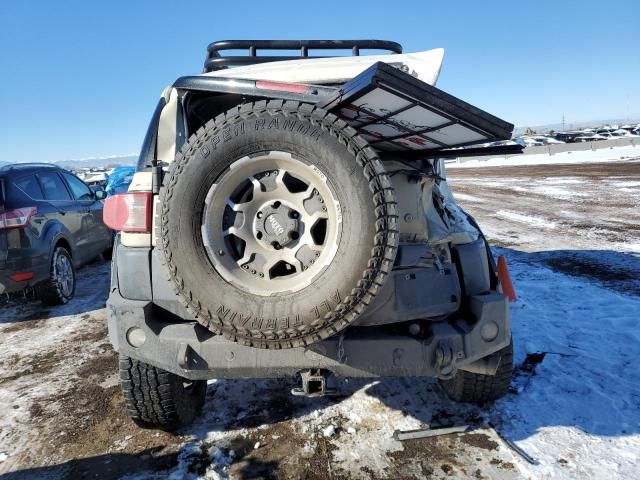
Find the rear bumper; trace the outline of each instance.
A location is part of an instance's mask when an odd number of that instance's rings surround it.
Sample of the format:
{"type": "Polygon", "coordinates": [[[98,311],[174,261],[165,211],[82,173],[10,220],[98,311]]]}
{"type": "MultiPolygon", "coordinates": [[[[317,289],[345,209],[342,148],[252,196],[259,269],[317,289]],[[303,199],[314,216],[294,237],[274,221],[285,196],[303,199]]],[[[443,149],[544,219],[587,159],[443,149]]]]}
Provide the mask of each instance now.
{"type": "Polygon", "coordinates": [[[192,380],[218,378],[264,378],[293,376],[302,369],[323,368],[343,377],[420,376],[448,378],[458,369],[494,374],[496,366],[487,365],[481,359],[508,345],[511,335],[506,298],[500,293],[472,296],[470,308],[472,320],[432,322],[423,321],[424,335],[414,336],[392,333],[382,327],[349,327],[340,335],[317,343],[309,347],[280,350],[268,350],[245,347],[214,334],[192,321],[178,322],[148,301],[125,300],[117,290],[113,290],[107,303],[109,335],[116,350],[122,354],[150,364],[192,380]],[[135,340],[136,348],[127,340],[136,329],[135,340]]]}
{"type": "Polygon", "coordinates": [[[49,266],[47,262],[42,262],[30,255],[21,255],[14,258],[10,258],[0,263],[0,294],[5,294],[18,292],[28,287],[34,286],[48,278],[49,272],[49,266]],[[34,275],[28,280],[16,281],[11,278],[11,275],[18,273],[30,273],[34,275]]]}

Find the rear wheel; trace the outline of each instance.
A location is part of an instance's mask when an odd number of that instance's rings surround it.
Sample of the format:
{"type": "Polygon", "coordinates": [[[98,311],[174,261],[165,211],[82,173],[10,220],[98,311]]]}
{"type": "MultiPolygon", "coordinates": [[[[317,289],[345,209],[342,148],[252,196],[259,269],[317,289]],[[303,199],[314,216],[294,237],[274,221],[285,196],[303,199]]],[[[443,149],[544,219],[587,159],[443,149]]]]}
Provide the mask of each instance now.
{"type": "Polygon", "coordinates": [[[50,273],[49,279],[37,288],[38,294],[42,302],[48,305],[58,305],[65,304],[72,299],[75,293],[76,283],[75,271],[71,257],[68,251],[63,247],[56,247],[51,258],[50,273]]]}
{"type": "Polygon", "coordinates": [[[207,381],[192,381],[137,360],[120,355],[120,383],[126,403],[129,416],[139,426],[145,428],[157,428],[165,430],[172,430],[192,423],[199,414],[204,404],[207,386],[207,381]]]}
{"type": "Polygon", "coordinates": [[[499,399],[507,393],[510,385],[513,371],[513,348],[512,343],[491,355],[499,358],[499,365],[495,375],[486,375],[459,370],[452,379],[440,380],[440,382],[447,394],[452,400],[469,403],[477,403],[479,404],[499,399]]]}

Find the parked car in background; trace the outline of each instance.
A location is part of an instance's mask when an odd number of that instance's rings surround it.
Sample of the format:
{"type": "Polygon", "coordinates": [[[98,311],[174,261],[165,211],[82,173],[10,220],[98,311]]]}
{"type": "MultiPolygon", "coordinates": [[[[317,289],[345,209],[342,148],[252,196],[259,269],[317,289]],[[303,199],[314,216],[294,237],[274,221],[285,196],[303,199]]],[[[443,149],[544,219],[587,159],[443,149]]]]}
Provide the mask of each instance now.
{"type": "Polygon", "coordinates": [[[577,137],[585,136],[583,132],[579,132],[573,131],[571,132],[555,132],[554,134],[554,138],[560,141],[562,141],[566,143],[573,143],[575,142],[577,137]]]}
{"type": "Polygon", "coordinates": [[[87,185],[99,185],[103,187],[107,186],[108,176],[105,172],[96,172],[85,176],[83,180],[87,185]]]}
{"type": "Polygon", "coordinates": [[[567,142],[562,141],[550,136],[546,136],[542,135],[543,136],[538,136],[530,137],[533,139],[545,145],[559,144],[563,144],[567,142]]]}
{"type": "Polygon", "coordinates": [[[597,135],[606,138],[604,139],[609,139],[616,138],[616,136],[614,136],[612,132],[608,131],[601,131],[603,132],[599,132],[597,135]]]}
{"type": "Polygon", "coordinates": [[[638,136],[638,134],[629,131],[624,129],[619,129],[612,132],[611,133],[612,138],[625,138],[630,137],[632,138],[638,136]]]}
{"type": "Polygon", "coordinates": [[[597,141],[607,140],[608,138],[607,137],[600,134],[594,134],[590,135],[585,135],[577,137],[576,137],[574,141],[578,143],[590,142],[597,141]]]}
{"type": "Polygon", "coordinates": [[[527,136],[520,136],[522,137],[517,137],[512,140],[525,147],[542,146],[544,145],[544,143],[531,137],[527,136]]]}
{"type": "Polygon", "coordinates": [[[113,237],[112,231],[106,227],[102,220],[104,191],[94,192],[76,176],[65,170],[49,164],[15,164],[0,167],[0,295],[33,288],[45,304],[65,304],[74,296],[76,284],[75,270],[85,263],[102,254],[110,259],[113,237]]]}

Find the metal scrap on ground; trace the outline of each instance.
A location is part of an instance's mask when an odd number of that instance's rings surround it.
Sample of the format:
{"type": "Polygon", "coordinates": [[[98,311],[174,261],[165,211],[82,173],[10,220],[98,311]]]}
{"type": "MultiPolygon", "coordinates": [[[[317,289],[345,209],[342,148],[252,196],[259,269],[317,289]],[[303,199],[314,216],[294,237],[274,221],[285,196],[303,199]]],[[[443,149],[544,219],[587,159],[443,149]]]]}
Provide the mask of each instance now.
{"type": "Polygon", "coordinates": [[[396,430],[393,435],[394,439],[400,441],[424,438],[465,432],[470,427],[467,425],[460,426],[456,426],[433,429],[429,428],[415,430],[401,431],[396,430]]]}

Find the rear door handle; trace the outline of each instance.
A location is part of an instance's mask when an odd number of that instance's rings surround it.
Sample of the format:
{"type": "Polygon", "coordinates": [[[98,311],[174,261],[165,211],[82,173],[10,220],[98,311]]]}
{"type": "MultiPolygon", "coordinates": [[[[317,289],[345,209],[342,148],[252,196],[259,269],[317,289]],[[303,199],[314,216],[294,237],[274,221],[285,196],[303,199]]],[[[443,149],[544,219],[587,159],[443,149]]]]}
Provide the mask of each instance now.
{"type": "Polygon", "coordinates": [[[65,211],[67,210],[59,209],[58,212],[62,215],[66,215],[67,212],[65,211]]]}

